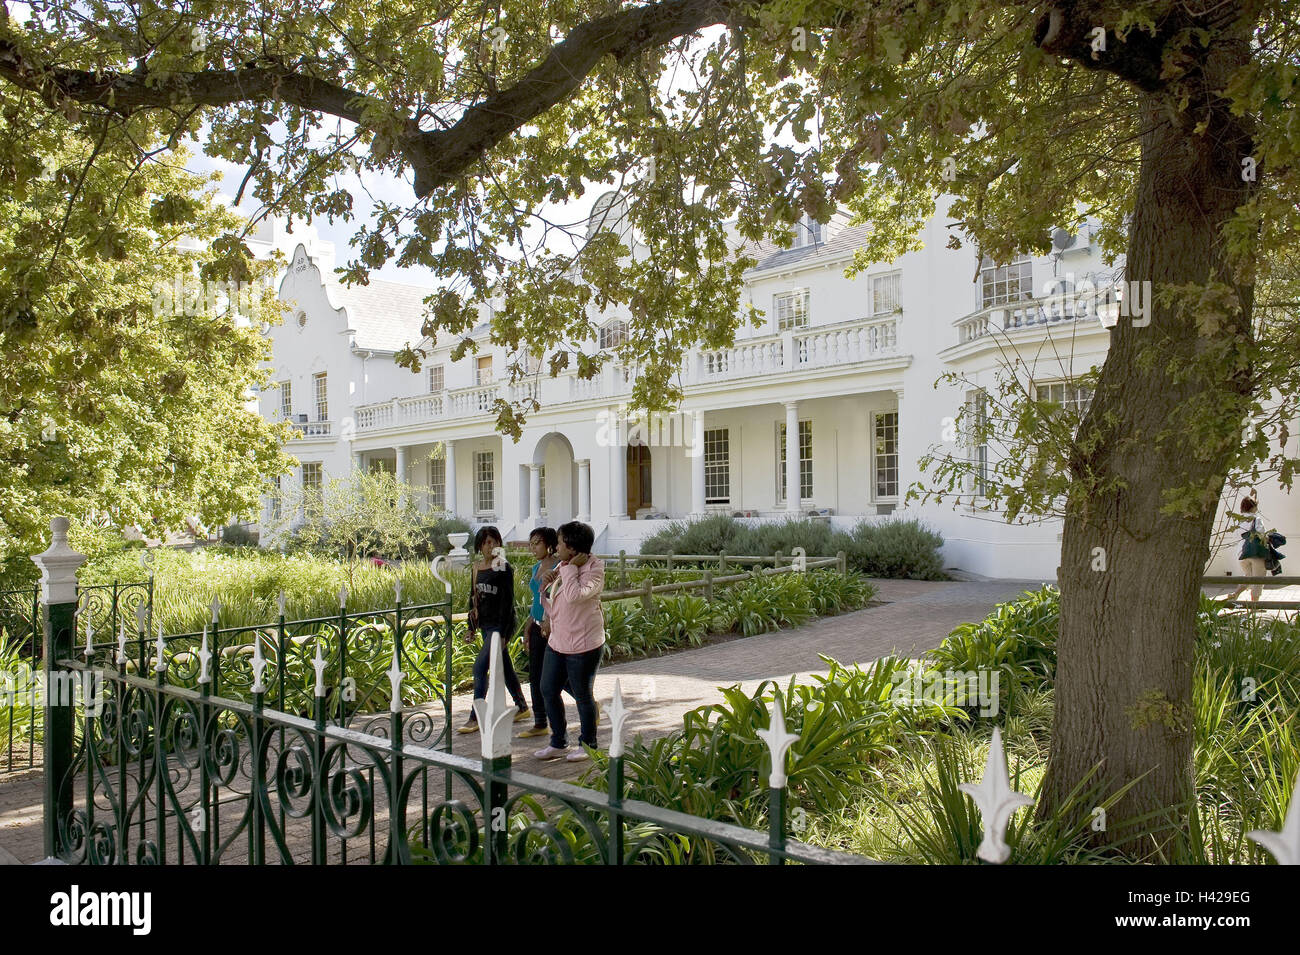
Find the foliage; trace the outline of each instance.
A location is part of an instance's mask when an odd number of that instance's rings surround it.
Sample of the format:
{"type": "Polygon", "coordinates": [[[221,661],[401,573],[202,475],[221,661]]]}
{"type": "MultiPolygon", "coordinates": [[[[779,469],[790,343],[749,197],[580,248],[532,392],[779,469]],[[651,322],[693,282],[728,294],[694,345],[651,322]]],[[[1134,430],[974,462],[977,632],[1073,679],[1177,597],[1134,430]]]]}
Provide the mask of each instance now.
{"type": "Polygon", "coordinates": [[[849,565],[865,575],[877,577],[940,580],[949,579],[944,572],[940,549],[943,543],[942,536],[917,519],[892,518],[881,522],[862,521],[847,534],[836,534],[835,548],[845,551],[849,565]]]}
{"type": "MultiPolygon", "coordinates": [[[[0,568],[8,584],[25,584],[36,572],[28,557],[49,545],[49,517],[68,514],[82,529],[141,524],[152,537],[194,519],[208,527],[257,510],[266,477],[287,471],[292,461],[279,449],[286,432],[245,407],[249,390],[264,380],[269,347],[258,327],[280,316],[268,279],[275,266],[251,261],[241,243],[220,238],[241,222],[209,193],[212,181],[185,172],[186,152],[179,148],[163,163],[153,153],[168,146],[157,117],[140,116],[125,124],[80,123],[75,110],[50,114],[41,97],[6,86],[0,120],[0,353],[6,372],[0,379],[0,568]],[[228,296],[230,282],[246,282],[250,294],[228,296]]],[[[0,33],[12,35],[7,12],[0,33]]]]}
{"type": "Polygon", "coordinates": [[[828,523],[816,520],[794,519],[751,525],[724,515],[715,515],[693,521],[674,521],[643,541],[640,550],[641,554],[688,554],[715,555],[724,552],[739,556],[771,556],[779,552],[788,556],[801,546],[808,557],[832,557],[842,550],[853,568],[869,576],[927,579],[946,579],[939,550],[943,542],[942,537],[918,520],[895,518],[884,521],[862,521],[847,533],[833,531],[828,523]]]}

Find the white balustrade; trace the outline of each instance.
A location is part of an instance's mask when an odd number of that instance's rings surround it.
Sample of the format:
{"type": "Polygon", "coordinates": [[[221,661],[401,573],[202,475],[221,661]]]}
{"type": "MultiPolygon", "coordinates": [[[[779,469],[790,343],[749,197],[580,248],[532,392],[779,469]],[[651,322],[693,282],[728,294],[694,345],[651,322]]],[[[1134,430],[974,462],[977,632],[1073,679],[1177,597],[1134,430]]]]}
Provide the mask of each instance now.
{"type": "Polygon", "coordinates": [[[1048,296],[1035,299],[989,306],[957,321],[959,344],[971,342],[993,333],[1003,333],[1019,329],[1048,326],[1059,323],[1097,320],[1097,308],[1107,300],[1108,289],[1104,288],[1078,298],[1070,293],[1060,296],[1048,296]]]}

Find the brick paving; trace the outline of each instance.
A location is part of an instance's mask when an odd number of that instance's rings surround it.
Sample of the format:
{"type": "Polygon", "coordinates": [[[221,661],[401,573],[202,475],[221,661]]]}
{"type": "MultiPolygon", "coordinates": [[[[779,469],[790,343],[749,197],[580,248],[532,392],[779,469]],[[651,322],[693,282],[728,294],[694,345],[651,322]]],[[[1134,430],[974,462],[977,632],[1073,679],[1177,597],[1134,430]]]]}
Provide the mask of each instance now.
{"type": "MultiPolygon", "coordinates": [[[[657,737],[680,727],[682,717],[688,710],[722,700],[719,688],[739,683],[750,692],[765,678],[785,683],[792,677],[827,672],[820,653],[847,665],[869,662],[890,654],[912,657],[938,645],[957,624],[984,618],[995,605],[1039,586],[1042,581],[970,581],[936,582],[878,580],[880,604],[860,611],[819,620],[797,628],[728,641],[697,649],[602,668],[596,678],[596,693],[607,711],[615,680],[619,680],[629,714],[624,728],[628,736],[657,737]]],[[[42,857],[41,817],[44,779],[38,771],[0,775],[0,847],[21,862],[34,862],[42,857]]],[[[591,766],[562,761],[542,763],[532,758],[532,752],[547,743],[544,738],[514,740],[513,765],[518,771],[575,782],[591,766]]],[[[478,756],[478,734],[453,734],[453,752],[472,757],[478,756]]],[[[466,694],[453,699],[453,723],[462,723],[471,702],[466,694]]],[[[597,734],[602,749],[609,744],[609,721],[603,718],[597,734]]],[[[576,736],[576,716],[570,703],[571,737],[576,736]]],[[[531,724],[521,721],[519,731],[531,724]]]]}

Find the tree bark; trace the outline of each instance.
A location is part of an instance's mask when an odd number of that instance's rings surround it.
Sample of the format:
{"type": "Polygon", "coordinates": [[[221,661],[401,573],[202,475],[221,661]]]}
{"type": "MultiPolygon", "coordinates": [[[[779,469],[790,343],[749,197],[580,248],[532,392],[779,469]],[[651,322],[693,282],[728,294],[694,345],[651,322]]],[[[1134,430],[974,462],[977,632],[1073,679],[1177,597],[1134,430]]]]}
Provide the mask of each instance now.
{"type": "MultiPolygon", "coordinates": [[[[1065,807],[1069,792],[1099,766],[1107,794],[1137,780],[1126,796],[1107,813],[1107,827],[1094,838],[1130,850],[1154,847],[1136,832],[1160,825],[1153,820],[1133,829],[1121,822],[1152,812],[1170,820],[1156,844],[1176,853],[1194,793],[1192,683],[1196,609],[1215,513],[1213,505],[1193,517],[1161,514],[1167,489],[1195,486],[1217,503],[1227,476],[1230,453],[1200,447],[1184,432],[1156,441],[1183,404],[1198,395],[1219,394],[1224,413],[1246,415],[1249,376],[1224,369],[1178,381],[1171,372],[1201,353],[1208,343],[1191,311],[1150,303],[1150,325],[1136,328],[1123,316],[1116,327],[1082,434],[1094,427],[1134,441],[1107,441],[1079,464],[1103,480],[1119,478],[1119,489],[1086,497],[1080,487],[1065,522],[1060,573],[1061,610],[1052,748],[1039,817],[1091,815],[1092,806],[1065,807]],[[1152,362],[1148,351],[1159,347],[1163,360],[1152,362]],[[1108,414],[1119,416],[1113,429],[1104,423],[1108,414]]],[[[1249,124],[1216,95],[1233,71],[1249,61],[1248,27],[1242,27],[1211,45],[1190,81],[1204,96],[1181,110],[1168,92],[1148,91],[1139,97],[1144,129],[1139,184],[1128,238],[1126,280],[1150,281],[1154,287],[1233,281],[1221,232],[1255,184],[1243,181],[1241,160],[1252,152],[1249,124]],[[1194,126],[1204,119],[1209,125],[1198,135],[1194,126]]],[[[1250,335],[1252,288],[1237,285],[1242,308],[1214,337],[1250,335]]]]}

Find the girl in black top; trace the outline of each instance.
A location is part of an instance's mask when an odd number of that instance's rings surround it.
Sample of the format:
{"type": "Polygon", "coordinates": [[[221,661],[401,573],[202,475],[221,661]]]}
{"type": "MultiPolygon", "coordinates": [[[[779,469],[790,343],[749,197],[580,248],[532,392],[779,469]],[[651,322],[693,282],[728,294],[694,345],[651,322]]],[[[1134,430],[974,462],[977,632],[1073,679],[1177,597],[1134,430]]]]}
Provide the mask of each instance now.
{"type": "MultiPolygon", "coordinates": [[[[518,710],[514,718],[515,723],[530,717],[530,711],[524,700],[520,683],[513,667],[508,648],[517,624],[513,569],[504,559],[503,541],[497,528],[489,525],[480,528],[475,535],[474,548],[480,559],[472,566],[466,641],[474,641],[476,632],[482,632],[484,639],[474,667],[474,700],[486,699],[491,648],[490,640],[495,636],[502,641],[501,652],[505,684],[518,710]]],[[[478,730],[477,715],[471,708],[468,722],[457,730],[463,734],[478,730]]]]}

